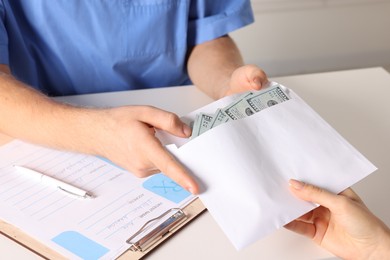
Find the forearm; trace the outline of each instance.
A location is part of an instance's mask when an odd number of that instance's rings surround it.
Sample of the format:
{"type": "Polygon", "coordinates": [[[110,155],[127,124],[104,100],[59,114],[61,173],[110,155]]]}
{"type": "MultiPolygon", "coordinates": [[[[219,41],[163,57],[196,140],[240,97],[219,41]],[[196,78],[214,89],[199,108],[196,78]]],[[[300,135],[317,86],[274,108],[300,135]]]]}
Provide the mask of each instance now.
{"type": "Polygon", "coordinates": [[[243,59],[236,45],[230,37],[226,36],[195,46],[189,55],[188,64],[187,66],[189,75],[194,84],[206,94],[215,99],[223,97],[227,91],[230,78],[234,70],[244,65],[243,59]]]}
{"type": "Polygon", "coordinates": [[[0,78],[0,132],[12,137],[39,144],[56,148],[91,153],[95,152],[91,146],[83,144],[83,140],[91,140],[93,130],[89,126],[97,125],[96,122],[89,122],[93,120],[96,121],[100,117],[90,115],[98,113],[90,109],[80,108],[56,102],[46,96],[18,81],[10,75],[5,73],[1,73],[0,78]]]}

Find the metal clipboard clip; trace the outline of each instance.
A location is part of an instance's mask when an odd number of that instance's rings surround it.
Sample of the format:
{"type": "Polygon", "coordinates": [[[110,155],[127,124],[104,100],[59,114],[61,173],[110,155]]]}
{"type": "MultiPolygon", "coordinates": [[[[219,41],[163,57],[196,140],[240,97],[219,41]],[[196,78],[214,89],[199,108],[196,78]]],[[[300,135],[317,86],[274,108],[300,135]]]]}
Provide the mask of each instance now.
{"type": "Polygon", "coordinates": [[[134,252],[139,251],[144,251],[146,250],[157,242],[162,238],[168,233],[188,218],[182,209],[177,208],[173,208],[163,213],[159,216],[148,221],[133,235],[128,239],[127,238],[126,243],[130,244],[130,250],[134,252]],[[157,222],[172,212],[173,210],[174,212],[172,215],[157,226],[149,231],[148,230],[153,222],[157,222]],[[136,237],[145,232],[145,235],[135,241],[133,241],[136,237]]]}

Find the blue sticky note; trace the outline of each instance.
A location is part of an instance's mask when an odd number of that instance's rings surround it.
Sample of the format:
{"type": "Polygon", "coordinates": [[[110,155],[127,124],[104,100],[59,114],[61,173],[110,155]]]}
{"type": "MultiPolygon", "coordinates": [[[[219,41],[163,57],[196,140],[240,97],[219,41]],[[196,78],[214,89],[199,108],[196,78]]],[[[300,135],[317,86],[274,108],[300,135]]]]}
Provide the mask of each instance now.
{"type": "Polygon", "coordinates": [[[148,179],[143,183],[143,187],[148,190],[156,194],[176,203],[180,202],[192,194],[190,193],[175,182],[173,180],[161,173],[154,175],[148,179]]]}
{"type": "Polygon", "coordinates": [[[103,246],[75,231],[68,231],[61,233],[52,239],[52,241],[83,259],[88,260],[93,260],[98,259],[107,253],[109,250],[103,246]]]}

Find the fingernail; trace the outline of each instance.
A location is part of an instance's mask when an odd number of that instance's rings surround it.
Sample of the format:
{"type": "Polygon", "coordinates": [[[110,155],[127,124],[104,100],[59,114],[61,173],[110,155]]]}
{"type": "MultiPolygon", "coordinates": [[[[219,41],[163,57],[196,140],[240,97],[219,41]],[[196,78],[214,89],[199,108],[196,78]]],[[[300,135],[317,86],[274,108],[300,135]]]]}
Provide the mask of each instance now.
{"type": "Polygon", "coordinates": [[[297,190],[301,190],[304,186],[305,185],[304,182],[299,181],[294,179],[290,179],[289,181],[289,185],[295,189],[297,190]]]}
{"type": "Polygon", "coordinates": [[[260,78],[256,78],[252,81],[258,86],[261,86],[262,84],[260,78]]]}
{"type": "Polygon", "coordinates": [[[183,132],[185,135],[186,136],[190,136],[192,132],[191,128],[187,125],[185,124],[183,124],[183,132]]]}
{"type": "Polygon", "coordinates": [[[186,190],[193,194],[194,194],[194,189],[191,187],[186,187],[186,190]]]}
{"type": "Polygon", "coordinates": [[[191,193],[195,195],[197,194],[196,190],[191,186],[187,186],[186,189],[187,190],[191,193]]]}

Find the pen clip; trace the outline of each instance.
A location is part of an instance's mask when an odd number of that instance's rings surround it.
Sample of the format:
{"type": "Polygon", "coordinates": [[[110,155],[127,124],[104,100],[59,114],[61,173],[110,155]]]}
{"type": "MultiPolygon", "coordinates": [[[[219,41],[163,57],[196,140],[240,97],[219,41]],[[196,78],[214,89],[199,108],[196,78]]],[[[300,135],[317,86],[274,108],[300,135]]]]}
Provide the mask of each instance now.
{"type": "Polygon", "coordinates": [[[91,194],[87,193],[83,194],[85,195],[79,195],[81,194],[74,193],[61,187],[62,186],[57,186],[58,189],[68,194],[77,198],[81,198],[85,199],[89,198],[93,198],[93,196],[91,194]]]}
{"type": "Polygon", "coordinates": [[[130,250],[134,252],[139,251],[144,251],[153,245],[160,239],[184,221],[187,217],[185,213],[181,209],[177,208],[173,208],[168,210],[159,216],[148,221],[133,235],[125,242],[130,244],[130,250]],[[163,218],[167,215],[172,211],[176,211],[171,216],[138,240],[134,242],[132,240],[148,229],[149,224],[153,222],[157,221],[163,218]]]}

